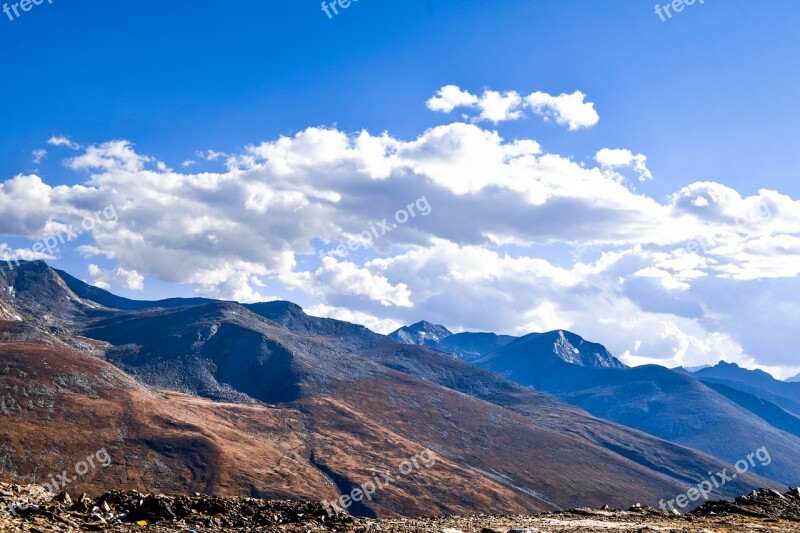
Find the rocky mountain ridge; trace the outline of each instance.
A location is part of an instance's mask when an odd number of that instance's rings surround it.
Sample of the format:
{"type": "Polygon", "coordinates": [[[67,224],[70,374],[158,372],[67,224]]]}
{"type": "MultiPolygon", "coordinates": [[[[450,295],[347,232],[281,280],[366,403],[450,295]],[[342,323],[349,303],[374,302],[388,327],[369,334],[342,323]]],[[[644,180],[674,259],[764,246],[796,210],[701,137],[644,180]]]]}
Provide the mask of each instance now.
{"type": "MultiPolygon", "coordinates": [[[[92,450],[104,447],[115,461],[108,469],[94,470],[72,482],[75,489],[98,492],[111,487],[177,493],[198,491],[220,495],[333,500],[352,491],[379,472],[395,472],[404,462],[426,448],[437,455],[436,467],[413,469],[400,482],[349,511],[365,516],[537,512],[587,505],[628,505],[631,501],[656,502],[702,480],[706,471],[726,468],[725,462],[592,416],[553,397],[516,384],[503,377],[427,347],[401,344],[354,324],[309,316],[292,303],[274,302],[245,306],[232,302],[187,301],[120,303],[125,309],[106,307],[117,299],[67,280],[42,263],[28,263],[1,275],[2,302],[22,319],[0,323],[0,333],[10,340],[0,344],[0,395],[5,403],[0,434],[0,475],[20,483],[41,482],[92,450]]],[[[731,496],[758,487],[781,487],[761,476],[746,474],[716,491],[718,496],[731,496]]]]}

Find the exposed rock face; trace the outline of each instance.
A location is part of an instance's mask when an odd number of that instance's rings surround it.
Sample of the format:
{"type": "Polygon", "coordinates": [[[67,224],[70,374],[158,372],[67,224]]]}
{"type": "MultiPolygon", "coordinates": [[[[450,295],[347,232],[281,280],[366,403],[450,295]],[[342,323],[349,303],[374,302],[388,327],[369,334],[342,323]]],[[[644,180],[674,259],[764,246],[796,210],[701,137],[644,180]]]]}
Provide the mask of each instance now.
{"type": "Polygon", "coordinates": [[[746,496],[737,497],[734,502],[722,501],[708,502],[692,513],[697,516],[713,516],[717,515],[754,517],[758,518],[800,521],[800,488],[795,488],[783,494],[773,489],[763,489],[755,491],[746,496]]]}
{"type": "Polygon", "coordinates": [[[405,326],[390,334],[389,337],[403,344],[407,344],[422,345],[434,347],[438,345],[444,339],[453,335],[446,327],[425,321],[421,321],[410,326],[405,326]]]}

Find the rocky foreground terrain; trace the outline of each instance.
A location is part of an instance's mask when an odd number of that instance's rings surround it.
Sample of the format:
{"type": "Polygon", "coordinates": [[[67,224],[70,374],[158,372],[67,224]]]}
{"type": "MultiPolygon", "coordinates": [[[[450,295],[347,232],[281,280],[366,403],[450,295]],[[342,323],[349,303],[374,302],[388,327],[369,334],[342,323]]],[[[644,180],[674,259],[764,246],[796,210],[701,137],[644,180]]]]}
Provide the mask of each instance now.
{"type": "Polygon", "coordinates": [[[738,531],[783,532],[800,531],[800,489],[794,489],[784,494],[773,490],[759,490],[731,502],[717,501],[708,503],[692,513],[683,516],[636,505],[625,511],[609,509],[575,509],[559,513],[501,516],[480,515],[460,517],[400,518],[381,520],[355,518],[326,503],[289,501],[270,501],[251,498],[229,498],[201,495],[177,497],[139,493],[135,491],[112,491],[93,499],[83,495],[74,499],[67,493],[55,495],[38,485],[23,486],[0,483],[0,531],[126,531],[185,532],[247,531],[260,532],[301,532],[306,533],[326,531],[362,533],[372,532],[489,533],[600,532],[614,531],[709,532],[717,533],[738,531]]]}

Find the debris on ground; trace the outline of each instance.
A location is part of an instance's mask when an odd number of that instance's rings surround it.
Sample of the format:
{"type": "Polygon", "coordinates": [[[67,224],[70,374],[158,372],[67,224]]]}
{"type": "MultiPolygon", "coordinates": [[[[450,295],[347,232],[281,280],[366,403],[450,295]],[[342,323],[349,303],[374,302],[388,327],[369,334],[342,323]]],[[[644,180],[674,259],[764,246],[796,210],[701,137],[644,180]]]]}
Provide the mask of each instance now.
{"type": "Polygon", "coordinates": [[[746,496],[737,497],[733,502],[723,501],[715,501],[706,503],[692,513],[696,516],[727,516],[732,515],[766,519],[778,519],[800,521],[800,488],[794,488],[784,494],[772,489],[760,489],[746,496]]]}
{"type": "Polygon", "coordinates": [[[0,530],[40,533],[53,531],[66,532],[99,531],[115,532],[132,531],[160,533],[182,532],[188,533],[236,532],[305,533],[335,532],[344,533],[571,533],[667,531],[691,532],[706,531],[720,532],[753,531],[768,533],[800,533],[800,490],[793,489],[785,494],[772,490],[759,490],[730,502],[709,502],[690,514],[679,516],[638,504],[627,510],[577,508],[569,511],[536,515],[493,516],[481,515],[456,517],[369,519],[352,517],[337,507],[321,502],[280,501],[200,495],[186,496],[170,496],[159,494],[144,494],[134,491],[111,491],[93,499],[86,495],[54,494],[37,485],[22,486],[0,483],[0,530]]]}

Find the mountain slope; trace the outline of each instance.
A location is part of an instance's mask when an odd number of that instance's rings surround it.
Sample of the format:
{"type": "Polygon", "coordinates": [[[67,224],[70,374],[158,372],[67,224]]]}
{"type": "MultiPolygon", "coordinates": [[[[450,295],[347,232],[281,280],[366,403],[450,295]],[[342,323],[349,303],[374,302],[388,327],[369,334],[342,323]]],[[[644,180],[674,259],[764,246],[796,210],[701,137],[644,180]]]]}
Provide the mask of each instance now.
{"type": "Polygon", "coordinates": [[[516,375],[524,376],[532,373],[554,371],[562,368],[566,365],[591,368],[603,368],[620,369],[626,366],[617,359],[601,344],[589,342],[574,333],[561,330],[544,333],[533,333],[522,337],[475,361],[480,366],[499,372],[512,378],[516,375]]]}
{"type": "Polygon", "coordinates": [[[82,299],[90,300],[105,307],[123,310],[137,310],[151,308],[171,308],[212,302],[212,300],[205,298],[175,298],[151,302],[131,300],[126,298],[115,295],[103,289],[88,285],[67,273],[61,270],[53,270],[63,279],[66,286],[82,299]]]}
{"type": "Polygon", "coordinates": [[[693,374],[696,378],[706,381],[724,384],[730,387],[753,395],[779,405],[800,417],[800,383],[779,381],[764,371],[758,370],[750,370],[742,368],[735,364],[722,361],[718,365],[700,370],[693,374]]]}
{"type": "Polygon", "coordinates": [[[21,262],[19,266],[13,268],[10,263],[0,262],[0,297],[6,309],[13,308],[16,316],[54,327],[64,327],[91,316],[95,310],[101,309],[102,305],[90,300],[84,300],[74,293],[60,276],[43,261],[21,262]]]}
{"type": "Polygon", "coordinates": [[[45,482],[65,469],[71,473],[75,463],[104,447],[112,459],[111,467],[92,470],[69,486],[69,492],[85,490],[95,492],[116,484],[122,487],[168,491],[186,490],[224,494],[243,494],[283,498],[305,494],[308,499],[320,495],[336,495],[319,471],[306,463],[292,462],[292,470],[282,467],[294,447],[302,447],[306,437],[291,428],[303,428],[304,415],[297,410],[215,403],[192,396],[149,389],[111,365],[85,353],[70,348],[32,343],[2,343],[0,351],[0,473],[19,482],[45,482]]]}
{"type": "Polygon", "coordinates": [[[735,403],[766,421],[773,426],[786,432],[794,435],[800,438],[800,417],[796,416],[777,405],[755,396],[738,390],[719,383],[710,382],[705,382],[706,385],[735,403]]]}
{"type": "MultiPolygon", "coordinates": [[[[333,499],[382,471],[397,474],[398,465],[419,453],[423,446],[380,424],[343,401],[320,397],[295,406],[274,407],[213,402],[189,395],[148,389],[108,364],[74,350],[43,348],[34,344],[0,344],[0,359],[3,363],[0,437],[4,443],[0,455],[0,473],[19,482],[46,482],[57,472],[72,472],[73,464],[103,447],[112,459],[109,468],[95,469],[69,486],[69,491],[99,491],[110,486],[164,492],[196,491],[224,495],[243,495],[270,498],[333,499]]],[[[508,512],[548,508],[543,502],[479,474],[456,455],[452,461],[446,448],[435,455],[436,465],[406,474],[404,481],[378,494],[362,510],[364,515],[469,513],[472,509],[496,509],[508,512]]],[[[526,440],[524,427],[517,436],[526,440]]]]}
{"type": "Polygon", "coordinates": [[[502,347],[515,340],[516,337],[491,333],[480,333],[464,332],[447,337],[435,345],[435,348],[453,355],[460,359],[470,362],[474,361],[489,353],[493,352],[502,347]]]}
{"type": "MultiPolygon", "coordinates": [[[[3,423],[0,435],[5,443],[0,472],[21,482],[41,482],[103,446],[112,458],[112,467],[93,472],[70,489],[99,490],[112,484],[123,487],[172,492],[184,490],[278,498],[292,497],[332,499],[371,478],[374,471],[396,471],[399,465],[425,448],[435,451],[436,466],[409,473],[402,484],[379,494],[360,511],[366,515],[467,513],[477,509],[506,513],[569,507],[587,502],[609,501],[620,505],[635,500],[656,501],[701,477],[697,471],[724,467],[715,460],[645,438],[633,441],[646,453],[654,448],[664,455],[647,467],[640,460],[622,459],[615,450],[599,448],[584,439],[543,427],[529,418],[393,371],[358,383],[334,383],[325,395],[309,396],[279,407],[218,403],[185,394],[149,389],[93,356],[66,348],[20,343],[0,344],[3,423]],[[548,467],[530,470],[534,462],[548,467]]],[[[766,482],[747,476],[732,486],[729,495],[766,482]]],[[[603,432],[604,424],[587,421],[586,429],[603,432]]],[[[622,431],[615,436],[606,430],[607,438],[631,438],[622,431]]]]}
{"type": "MultiPolygon", "coordinates": [[[[580,410],[427,347],[402,345],[356,325],[306,316],[298,307],[282,302],[246,307],[230,302],[215,302],[177,308],[110,309],[87,299],[91,311],[81,316],[66,310],[75,325],[70,335],[89,344],[135,378],[132,383],[168,399],[185,398],[199,418],[207,411],[259,438],[260,431],[252,428],[261,411],[302,413],[302,423],[290,422],[287,427],[298,434],[279,437],[303,441],[292,460],[314,469],[320,496],[345,492],[371,478],[371,473],[392,467],[426,447],[441,457],[441,467],[408,474],[409,482],[400,491],[387,491],[364,505],[360,512],[377,514],[458,512],[463,509],[502,512],[604,504],[627,505],[633,501],[656,502],[663,497],[673,497],[704,478],[708,470],[726,468],[719,460],[591,416],[580,410]],[[212,403],[206,398],[239,402],[235,416],[221,403],[212,403]],[[254,420],[240,412],[251,408],[254,420]]],[[[239,433],[232,433],[215,442],[215,456],[206,455],[197,463],[210,465],[204,482],[215,490],[242,491],[247,484],[227,457],[253,453],[250,447],[238,452],[239,433]]],[[[19,439],[34,431],[43,431],[59,442],[72,437],[44,414],[32,418],[19,439]]],[[[768,482],[749,475],[720,489],[728,496],[768,482]]],[[[184,424],[164,417],[150,421],[154,431],[184,424]]],[[[183,449],[169,448],[169,436],[156,448],[162,452],[171,450],[175,461],[185,460],[183,449]]],[[[102,412],[80,412],[84,420],[104,420],[102,412]]],[[[144,404],[145,414],[158,413],[167,407],[144,404]]],[[[15,472],[18,476],[31,475],[32,464],[15,472]]],[[[22,440],[18,441],[10,465],[21,451],[22,440]]],[[[255,482],[248,490],[263,492],[263,485],[255,482]]],[[[58,376],[45,376],[41,382],[58,381],[58,376]]],[[[66,402],[68,413],[80,407],[66,402]]],[[[97,369],[108,364],[97,358],[97,369]]],[[[17,361],[23,366],[30,355],[17,361]]],[[[182,480],[168,480],[171,487],[182,480]]],[[[64,368],[59,375],[75,372],[64,368]]]]}
{"type": "Polygon", "coordinates": [[[515,342],[476,362],[519,383],[552,394],[595,415],[704,452],[733,463],[766,445],[776,459],[770,467],[758,469],[759,473],[786,484],[795,484],[800,477],[800,439],[779,430],[688,375],[656,366],[646,366],[631,368],[600,368],[568,363],[554,355],[550,344],[534,343],[522,345],[515,342]]]}

